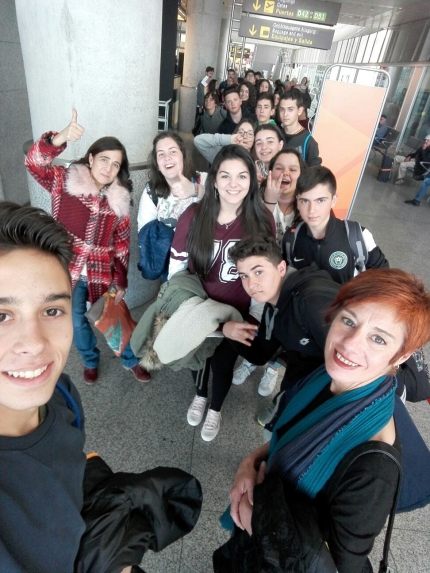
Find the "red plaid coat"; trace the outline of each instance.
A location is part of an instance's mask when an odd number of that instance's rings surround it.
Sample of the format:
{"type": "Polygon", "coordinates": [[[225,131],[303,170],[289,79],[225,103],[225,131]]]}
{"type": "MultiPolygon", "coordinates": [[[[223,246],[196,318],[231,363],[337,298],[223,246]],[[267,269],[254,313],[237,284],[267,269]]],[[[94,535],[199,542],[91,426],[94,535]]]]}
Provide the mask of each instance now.
{"type": "Polygon", "coordinates": [[[130,192],[115,180],[101,195],[90,175],[89,169],[84,165],[73,165],[68,168],[52,165],[53,159],[64,151],[66,144],[61,147],[54,146],[47,140],[56,132],[47,132],[32,146],[27,155],[25,165],[33,177],[52,195],[52,216],[67,229],[73,240],[73,256],[69,266],[73,288],[86,263],[90,303],[94,302],[107,291],[108,287],[113,284],[126,288],[130,238],[130,192]]]}

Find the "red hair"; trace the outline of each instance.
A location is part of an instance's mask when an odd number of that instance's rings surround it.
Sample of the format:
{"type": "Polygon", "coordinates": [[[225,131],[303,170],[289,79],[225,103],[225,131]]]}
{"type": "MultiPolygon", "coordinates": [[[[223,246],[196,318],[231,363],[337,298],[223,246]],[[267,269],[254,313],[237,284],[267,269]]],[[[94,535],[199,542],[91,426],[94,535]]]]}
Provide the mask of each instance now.
{"type": "Polygon", "coordinates": [[[426,291],[423,281],[417,277],[399,269],[383,268],[385,269],[370,269],[360,274],[341,287],[334,301],[328,310],[326,317],[326,322],[330,323],[341,310],[348,306],[369,303],[377,303],[393,310],[399,322],[404,325],[405,333],[405,338],[401,348],[392,359],[393,363],[403,355],[411,353],[425,344],[430,340],[430,293],[426,291]]]}

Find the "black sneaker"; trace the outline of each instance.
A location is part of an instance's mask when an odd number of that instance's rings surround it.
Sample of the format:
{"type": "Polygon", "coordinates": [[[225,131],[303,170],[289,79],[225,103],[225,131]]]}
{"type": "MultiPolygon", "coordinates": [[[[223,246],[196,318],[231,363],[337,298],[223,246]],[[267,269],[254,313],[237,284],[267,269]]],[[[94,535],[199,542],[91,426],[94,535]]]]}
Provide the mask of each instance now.
{"type": "Polygon", "coordinates": [[[418,207],[420,206],[420,201],[418,201],[414,199],[410,200],[405,200],[404,203],[412,205],[418,207]]]}

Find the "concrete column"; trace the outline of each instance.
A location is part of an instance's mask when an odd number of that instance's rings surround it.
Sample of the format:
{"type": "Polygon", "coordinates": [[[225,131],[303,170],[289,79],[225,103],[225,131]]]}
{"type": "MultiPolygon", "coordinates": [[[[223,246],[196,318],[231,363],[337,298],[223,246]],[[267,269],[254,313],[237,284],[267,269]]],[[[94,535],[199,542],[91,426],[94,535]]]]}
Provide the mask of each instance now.
{"type": "MultiPolygon", "coordinates": [[[[51,129],[60,130],[70,122],[72,106],[78,110],[78,122],[87,130],[80,141],[69,145],[59,160],[64,163],[83,156],[88,148],[96,139],[108,135],[116,136],[125,145],[131,166],[134,204],[131,212],[132,236],[126,301],[132,309],[152,298],[158,289],[158,281],[144,281],[137,270],[138,253],[136,220],[140,197],[147,179],[147,159],[152,146],[152,141],[157,132],[163,0],[128,0],[122,3],[115,0],[37,0],[16,0],[16,10],[27,84],[33,137],[38,139],[42,133],[51,129]]],[[[29,175],[29,187],[31,204],[50,212],[50,198],[47,192],[29,175]]]]}
{"type": "Polygon", "coordinates": [[[221,22],[220,33],[220,38],[219,45],[217,62],[215,67],[216,71],[216,76],[220,81],[224,80],[227,76],[227,71],[228,67],[225,67],[227,55],[227,51],[229,47],[228,44],[230,18],[223,18],[221,22]]]}
{"type": "MultiPolygon", "coordinates": [[[[194,124],[196,105],[196,86],[203,77],[207,66],[215,67],[218,54],[223,0],[188,0],[187,9],[186,37],[182,85],[180,91],[179,130],[190,132],[194,124]]],[[[215,70],[214,78],[219,71],[215,70]]]]}
{"type": "Polygon", "coordinates": [[[130,162],[140,162],[147,159],[152,140],[157,131],[162,15],[163,0],[129,0],[125,3],[114,0],[63,0],[59,2],[48,0],[15,0],[28,91],[33,137],[38,138],[45,131],[51,129],[61,130],[71,120],[71,107],[77,107],[79,123],[86,128],[85,136],[63,154],[65,159],[74,159],[83,155],[93,141],[105,135],[115,135],[125,144],[130,162]]]}

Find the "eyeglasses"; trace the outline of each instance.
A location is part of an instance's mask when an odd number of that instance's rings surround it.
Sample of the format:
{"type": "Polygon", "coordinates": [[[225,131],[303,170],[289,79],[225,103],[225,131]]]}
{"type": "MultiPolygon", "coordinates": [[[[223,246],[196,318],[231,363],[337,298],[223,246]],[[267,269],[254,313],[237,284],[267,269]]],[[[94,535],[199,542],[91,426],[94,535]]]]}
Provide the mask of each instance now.
{"type": "Polygon", "coordinates": [[[237,134],[243,137],[246,136],[252,138],[254,137],[254,132],[252,130],[248,131],[240,130],[236,133],[239,133],[237,134]]]}

